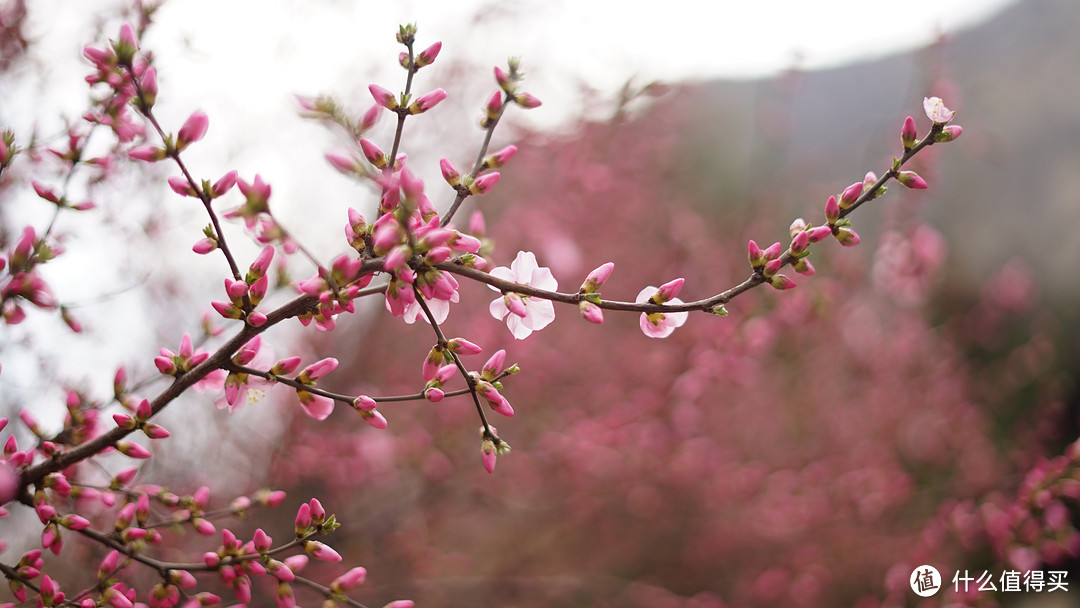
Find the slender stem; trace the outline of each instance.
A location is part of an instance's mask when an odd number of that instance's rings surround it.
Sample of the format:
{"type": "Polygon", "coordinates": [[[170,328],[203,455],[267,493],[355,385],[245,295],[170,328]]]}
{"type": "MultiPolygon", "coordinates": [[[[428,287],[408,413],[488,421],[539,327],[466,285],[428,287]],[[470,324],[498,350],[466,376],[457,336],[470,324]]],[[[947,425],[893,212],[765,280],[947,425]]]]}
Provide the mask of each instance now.
{"type": "MultiPolygon", "coordinates": [[[[474,179],[476,178],[483,164],[495,128],[501,119],[506,108],[513,102],[508,94],[491,122],[486,128],[484,138],[472,170],[468,177],[474,179]]],[[[442,217],[440,225],[445,228],[452,220],[462,203],[468,196],[468,191],[461,187],[457,192],[455,199],[448,210],[442,217]]]]}
{"type": "MultiPolygon", "coordinates": [[[[468,390],[471,394],[483,427],[485,436],[495,436],[491,428],[476,391],[476,380],[468,371],[456,353],[447,350],[459,371],[467,384],[468,390]]],[[[447,340],[438,323],[427,305],[418,289],[414,287],[415,297],[436,334],[439,344],[444,346],[447,344],[447,340]]]]}

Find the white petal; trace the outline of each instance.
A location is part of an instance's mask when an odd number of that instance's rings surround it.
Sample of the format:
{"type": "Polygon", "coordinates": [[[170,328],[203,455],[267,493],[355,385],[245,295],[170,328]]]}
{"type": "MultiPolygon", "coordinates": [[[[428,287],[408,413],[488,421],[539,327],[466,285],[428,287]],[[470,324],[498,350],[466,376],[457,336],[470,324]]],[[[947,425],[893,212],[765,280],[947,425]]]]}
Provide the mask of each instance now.
{"type": "Polygon", "coordinates": [[[529,280],[529,284],[534,287],[550,291],[555,291],[559,288],[557,281],[553,276],[549,268],[543,267],[533,271],[529,280]]]}
{"type": "Polygon", "coordinates": [[[500,297],[492,301],[489,306],[489,312],[495,319],[500,320],[507,316],[510,312],[507,306],[506,306],[502,297],[500,297]]]}
{"type": "MultiPolygon", "coordinates": [[[[511,282],[518,282],[512,270],[506,267],[497,267],[491,270],[489,274],[499,279],[511,282]]],[[[496,291],[500,290],[496,287],[488,284],[489,288],[496,291]]]]}
{"type": "Polygon", "coordinates": [[[535,256],[532,252],[527,252],[519,251],[515,259],[511,265],[511,269],[515,278],[511,279],[516,282],[524,284],[530,281],[534,271],[538,269],[538,265],[535,256]]]}
{"type": "Polygon", "coordinates": [[[539,330],[550,324],[555,319],[555,313],[553,303],[547,300],[538,300],[535,298],[530,298],[527,302],[527,316],[522,321],[522,323],[533,330],[539,330]]]}
{"type": "Polygon", "coordinates": [[[653,294],[655,294],[658,290],[658,288],[654,286],[647,286],[640,292],[635,299],[635,303],[643,303],[649,300],[653,294]]]}
{"type": "Polygon", "coordinates": [[[507,319],[507,326],[516,339],[521,340],[529,336],[533,330],[525,325],[522,319],[514,315],[509,315],[507,319]]]}

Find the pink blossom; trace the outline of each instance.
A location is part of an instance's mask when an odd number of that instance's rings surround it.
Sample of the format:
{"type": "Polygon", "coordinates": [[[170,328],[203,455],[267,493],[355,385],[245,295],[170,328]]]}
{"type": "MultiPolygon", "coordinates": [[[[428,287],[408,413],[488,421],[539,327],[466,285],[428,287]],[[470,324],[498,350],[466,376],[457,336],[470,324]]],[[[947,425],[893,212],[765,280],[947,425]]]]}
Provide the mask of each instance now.
{"type": "Polygon", "coordinates": [[[941,98],[937,97],[924,98],[924,109],[929,119],[938,124],[942,124],[947,123],[953,119],[954,112],[945,106],[941,98]]]}
{"type": "MultiPolygon", "coordinates": [[[[506,298],[500,297],[492,301],[489,307],[490,313],[497,319],[505,319],[508,327],[516,339],[524,339],[532,333],[545,327],[553,321],[555,316],[554,307],[551,301],[526,295],[514,294],[520,300],[523,310],[516,314],[511,314],[511,309],[507,304],[506,298]]],[[[499,266],[489,273],[496,278],[549,291],[557,291],[558,283],[548,268],[538,266],[535,256],[532,252],[519,252],[509,268],[499,266]]]]}
{"type": "MultiPolygon", "coordinates": [[[[670,335],[677,328],[683,325],[688,317],[688,312],[664,312],[642,313],[638,324],[645,335],[652,338],[664,338],[670,335]]],[[[652,303],[653,297],[659,293],[658,287],[649,286],[640,291],[635,300],[636,303],[652,303]]],[[[673,298],[668,301],[672,304],[682,304],[681,299],[673,298]]]]}

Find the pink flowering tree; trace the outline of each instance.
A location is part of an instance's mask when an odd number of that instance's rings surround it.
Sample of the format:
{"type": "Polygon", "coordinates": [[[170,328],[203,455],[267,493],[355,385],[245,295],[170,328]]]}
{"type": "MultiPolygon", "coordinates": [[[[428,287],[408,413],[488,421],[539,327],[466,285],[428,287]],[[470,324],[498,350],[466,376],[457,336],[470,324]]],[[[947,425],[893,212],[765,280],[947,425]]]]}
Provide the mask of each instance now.
{"type": "MultiPolygon", "coordinates": [[[[216,258],[225,294],[209,305],[221,321],[206,323],[201,334],[168,326],[175,336],[152,360],[157,376],[131,379],[123,366],[115,371],[112,394],[95,398],[69,390],[63,423],[39,422],[33,405],[0,422],[6,436],[0,472],[0,512],[32,510],[37,547],[12,557],[5,538],[0,565],[15,604],[96,606],[254,604],[412,605],[389,594],[361,601],[349,593],[367,579],[366,566],[346,565],[337,548],[351,543],[334,531],[350,522],[322,505],[356,518],[345,495],[380,485],[338,445],[355,433],[357,424],[319,425],[349,409],[370,429],[361,443],[377,452],[392,420],[421,419],[432,402],[435,420],[466,441],[488,475],[511,449],[489,416],[516,416],[510,400],[532,393],[558,403],[589,403],[587,408],[541,407],[517,416],[537,422],[524,458],[511,483],[546,477],[551,487],[574,501],[567,521],[612,544],[620,540],[603,503],[587,497],[588,486],[616,471],[615,460],[662,454],[681,463],[681,476],[627,489],[624,517],[652,521],[657,553],[685,562],[732,535],[741,513],[700,530],[697,543],[673,543],[672,527],[689,517],[661,499],[665,492],[693,486],[705,467],[726,467],[738,481],[729,497],[754,496],[747,510],[773,527],[820,525],[823,498],[807,490],[835,471],[802,466],[794,477],[764,476],[744,459],[724,456],[725,431],[754,429],[754,442],[792,440],[763,423],[759,407],[725,403],[703,378],[712,375],[769,387],[755,402],[789,399],[803,388],[804,377],[777,378],[774,368],[792,364],[784,348],[816,362],[815,372],[842,379],[853,371],[831,355],[846,323],[867,334],[881,327],[851,314],[822,322],[814,336],[793,331],[809,313],[808,295],[781,298],[783,311],[737,336],[719,319],[709,320],[709,352],[683,350],[686,360],[666,359],[642,344],[609,353],[606,363],[633,375],[637,384],[595,394],[583,363],[562,346],[542,377],[530,380],[510,358],[520,344],[532,351],[561,309],[577,313],[590,326],[604,324],[605,336],[667,338],[677,343],[693,312],[726,317],[730,304],[763,284],[784,292],[797,286],[790,273],[813,275],[808,257],[830,239],[847,248],[860,243],[849,215],[884,194],[890,181],[921,190],[928,183],[906,165],[927,147],[954,140],[962,133],[942,99],[926,98],[928,125],[920,138],[914,118],[904,120],[897,158],[824,201],[820,220],[794,220],[785,238],[763,248],[749,239],[747,260],[725,266],[745,277],[725,285],[714,272],[672,273],[656,256],[597,259],[563,275],[542,264],[551,241],[505,220],[498,251],[481,214],[461,223],[463,204],[498,192],[501,172],[519,148],[488,149],[493,133],[508,110],[537,108],[541,101],[525,90],[518,61],[494,69],[496,88],[480,109],[483,139],[474,160],[462,169],[446,158],[439,165],[450,192],[445,204],[435,204],[401,148],[406,125],[447,98],[446,90],[421,91],[418,75],[441,54],[438,41],[417,52],[415,25],[399,28],[404,85],[371,85],[372,110],[354,117],[330,97],[299,98],[303,115],[344,129],[354,148],[325,155],[332,167],[378,192],[372,211],[349,210],[339,256],[322,261],[274,214],[272,178],[219,168],[204,179],[185,154],[210,138],[210,116],[195,108],[180,125],[163,124],[154,107],[169,92],[140,38],[153,9],[144,9],[139,25],[124,24],[113,41],[84,48],[94,101],[59,146],[47,146],[7,129],[0,136],[0,189],[30,187],[56,214],[93,213],[94,203],[72,201],[71,177],[80,172],[158,162],[171,168],[167,184],[176,195],[205,210],[207,224],[188,254],[216,258]],[[273,512],[288,496],[275,488],[222,496],[201,485],[173,492],[137,462],[161,459],[171,436],[159,416],[190,391],[209,393],[217,408],[235,413],[274,392],[298,415],[270,477],[301,489],[301,482],[325,485],[326,495],[306,498],[284,519],[273,512]],[[340,356],[311,359],[270,346],[271,330],[294,320],[331,335],[365,298],[381,301],[388,315],[406,321],[409,345],[364,349],[372,357],[363,387],[339,380],[340,356]],[[668,394],[677,431],[648,424],[659,419],[640,391],[668,394]],[[393,138],[376,143],[368,135],[380,115],[394,121],[393,138]],[[108,155],[86,159],[89,134],[112,139],[108,155]],[[311,276],[292,281],[280,270],[282,258],[309,266],[311,276]],[[704,398],[737,425],[695,418],[704,398]],[[36,179],[45,154],[61,160],[59,179],[36,179]],[[500,339],[491,316],[518,341],[487,354],[500,339]],[[261,249],[246,258],[236,240],[252,239],[261,249]],[[806,502],[770,500],[792,490],[806,494],[806,502]],[[625,288],[636,297],[604,297],[625,288]],[[774,366],[753,363],[761,355],[774,366]]],[[[1077,552],[1069,514],[1074,456],[1035,467],[1019,501],[998,507],[1010,518],[964,528],[976,537],[983,529],[1002,558],[1032,564],[1077,552]]],[[[63,254],[50,224],[23,226],[0,260],[0,311],[8,327],[24,321],[31,310],[56,313],[73,332],[82,329],[40,267],[63,254]]],[[[891,491],[908,483],[898,469],[890,486],[846,463],[834,469],[848,476],[841,504],[870,519],[893,506],[891,491]]],[[[820,570],[795,571],[806,555],[792,552],[790,561],[759,568],[753,580],[722,589],[737,598],[783,601],[774,581],[791,574],[827,583],[820,570]]],[[[581,213],[568,237],[592,254],[591,239],[618,226],[602,209],[575,207],[522,212],[521,218],[581,213]]],[[[441,444],[421,426],[402,425],[417,447],[427,476],[445,475],[441,444]]],[[[939,343],[914,340],[891,363],[914,365],[942,355],[939,343]]],[[[872,438],[903,420],[900,411],[881,413],[850,431],[872,438]]],[[[895,237],[912,253],[894,264],[898,277],[927,249],[912,234],[895,237]]],[[[672,222],[672,233],[640,241],[705,242],[700,233],[672,222]]],[[[977,459],[986,452],[978,436],[939,457],[977,459]]],[[[821,452],[841,436],[804,432],[796,443],[821,452]]],[[[843,382],[815,386],[837,404],[851,401],[843,382]]],[[[963,408],[942,412],[938,424],[967,425],[973,414],[963,408]]],[[[580,357],[609,351],[577,329],[580,357]]],[[[437,523],[481,527],[432,507],[437,523]]],[[[995,470],[992,461],[967,493],[975,497],[995,470]]],[[[688,571],[683,581],[669,574],[665,587],[701,586],[688,571]]],[[[510,552],[492,538],[483,544],[498,558],[510,552]]],[[[389,551],[374,560],[420,564],[389,551]]],[[[835,299],[845,286],[839,282],[818,292],[835,299]]],[[[948,395],[950,378],[925,377],[948,395]]],[[[742,312],[748,318],[767,299],[758,297],[742,312]]],[[[708,593],[693,600],[699,605],[721,605],[708,593]]],[[[731,447],[749,439],[738,434],[725,437],[731,447]]],[[[586,188],[597,187],[595,175],[582,175],[586,188]]],[[[720,266],[711,250],[703,267],[720,266]]],[[[416,544],[399,540],[395,548],[415,550],[416,544]]],[[[635,574],[632,560],[615,564],[635,574]]],[[[580,551],[585,537],[565,546],[580,551]]]]}

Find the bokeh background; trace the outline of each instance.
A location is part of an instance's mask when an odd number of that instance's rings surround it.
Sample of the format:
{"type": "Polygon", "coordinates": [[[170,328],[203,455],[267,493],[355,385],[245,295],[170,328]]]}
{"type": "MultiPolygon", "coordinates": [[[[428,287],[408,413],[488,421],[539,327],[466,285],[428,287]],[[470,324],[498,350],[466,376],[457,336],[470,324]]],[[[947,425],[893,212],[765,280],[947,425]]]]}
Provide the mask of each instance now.
{"type": "MultiPolygon", "coordinates": [[[[375,432],[345,410],[317,424],[290,403],[264,403],[229,416],[198,395],[167,413],[174,436],[147,474],[179,487],[283,487],[295,502],[316,494],[344,524],[333,545],[370,571],[362,602],[409,597],[426,606],[916,606],[906,582],[913,567],[929,562],[942,571],[1073,570],[1080,548],[1075,497],[1060,493],[1032,507],[1032,478],[1072,471],[1059,457],[1077,436],[1077,263],[1080,259],[1080,117],[1076,75],[1080,6],[1069,0],[1028,0],[933,16],[917,2],[881,17],[839,4],[788,16],[803,24],[760,48],[741,35],[771,36],[761,17],[711,12],[696,22],[656,16],[635,4],[620,17],[561,4],[482,4],[466,9],[331,2],[213,7],[177,0],[163,7],[143,46],[155,49],[162,83],[159,111],[177,125],[197,106],[211,115],[210,145],[191,148],[191,163],[214,177],[232,168],[269,179],[278,212],[303,241],[328,259],[347,247],[337,236],[348,206],[369,207],[375,197],[328,168],[322,152],[348,147],[342,136],[296,117],[292,94],[332,93],[362,113],[370,81],[394,88],[395,24],[418,20],[421,43],[444,39],[443,56],[420,75],[420,90],[442,86],[452,97],[409,129],[403,144],[437,204],[453,194],[437,176],[438,157],[466,164],[479,144],[478,108],[494,87],[489,66],[520,52],[542,108],[509,116],[496,144],[515,142],[520,150],[494,191],[469,206],[485,213],[495,263],[507,266],[518,250],[533,250],[568,292],[604,260],[617,264],[604,296],[627,300],[645,285],[686,277],[685,299],[705,298],[746,278],[745,243],[783,241],[794,217],[820,222],[824,200],[871,170],[883,172],[899,148],[899,125],[910,113],[925,132],[922,97],[943,96],[965,129],[961,140],[932,148],[914,162],[931,189],[891,192],[852,218],[864,242],[852,250],[823,242],[811,258],[819,271],[785,294],[761,289],[732,303],[729,318],[696,315],[668,341],[645,339],[633,317],[612,315],[598,328],[564,308],[553,325],[521,343],[485,312],[493,291],[467,288],[444,328],[494,351],[504,347],[524,371],[503,383],[518,415],[496,423],[514,449],[490,476],[480,468],[473,406],[464,400],[386,406],[390,430],[375,432]],[[632,42],[602,43],[621,28],[632,42]]],[[[117,233],[137,253],[54,270],[93,332],[42,341],[14,331],[3,340],[0,407],[61,412],[62,391],[41,387],[44,377],[107,394],[118,361],[149,374],[151,354],[198,324],[202,301],[218,296],[220,267],[187,252],[205,220],[164,187],[167,167],[82,185],[102,206],[99,236],[71,236],[70,247],[114,255],[117,233]]],[[[2,23],[22,37],[5,36],[0,78],[0,123],[55,140],[83,103],[81,44],[113,36],[123,11],[114,3],[53,18],[46,3],[8,2],[2,23]]],[[[343,364],[327,386],[349,393],[414,393],[431,332],[389,317],[378,302],[328,334],[278,333],[278,350],[338,357],[343,364]]],[[[990,605],[1073,606],[1069,595],[978,593],[935,601],[990,605]]],[[[5,231],[36,212],[7,176],[0,206],[5,231]]],[[[17,523],[2,522],[5,537],[18,537],[17,523]]],[[[291,529],[290,508],[276,526],[291,529]]]]}

